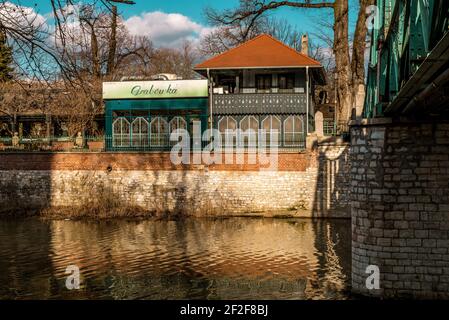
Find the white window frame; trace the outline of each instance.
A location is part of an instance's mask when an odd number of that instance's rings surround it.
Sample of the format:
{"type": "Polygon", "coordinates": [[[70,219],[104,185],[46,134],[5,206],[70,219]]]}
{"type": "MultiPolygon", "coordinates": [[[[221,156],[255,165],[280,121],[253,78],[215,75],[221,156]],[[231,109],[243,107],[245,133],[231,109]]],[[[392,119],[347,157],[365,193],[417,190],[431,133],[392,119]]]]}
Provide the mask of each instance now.
{"type": "MultiPolygon", "coordinates": [[[[176,116],[172,118],[169,123],[169,132],[170,136],[175,130],[173,128],[173,123],[177,122],[176,123],[176,128],[178,129],[182,129],[187,130],[187,121],[184,119],[185,118],[180,116],[176,116]],[[183,128],[180,128],[180,124],[182,123],[183,124],[183,128]]],[[[170,141],[170,144],[174,146],[175,145],[179,142],[175,141],[170,141]]]]}
{"type": "Polygon", "coordinates": [[[132,121],[131,126],[132,139],[131,143],[133,147],[145,147],[149,145],[149,142],[148,135],[150,131],[149,124],[147,120],[143,117],[137,117],[132,121]],[[139,123],[139,129],[138,133],[134,133],[134,126],[138,121],[139,123]],[[142,127],[146,125],[147,131],[146,133],[142,133],[142,127]],[[136,140],[137,137],[137,142],[136,140]]]}
{"type": "Polygon", "coordinates": [[[218,124],[218,129],[221,135],[222,139],[222,147],[227,147],[226,144],[226,136],[231,135],[229,136],[233,136],[233,140],[232,138],[233,143],[232,147],[236,146],[237,142],[237,138],[236,131],[238,128],[238,122],[234,117],[230,116],[224,116],[219,119],[218,124]],[[226,121],[226,127],[224,132],[220,130],[221,124],[225,119],[226,121]],[[229,129],[229,122],[232,121],[236,124],[235,125],[236,129],[229,129]]]}
{"type": "Polygon", "coordinates": [[[114,120],[114,121],[112,125],[112,137],[113,147],[129,147],[130,145],[130,137],[131,131],[132,129],[129,120],[124,117],[119,117],[114,120]],[[120,122],[120,133],[116,133],[116,130],[115,130],[117,122],[120,122]],[[128,127],[128,133],[124,133],[123,127],[124,121],[128,127]],[[120,143],[118,144],[116,139],[120,139],[120,143]]]}
{"type": "Polygon", "coordinates": [[[267,115],[261,122],[261,129],[265,131],[264,125],[265,121],[269,120],[269,132],[266,132],[266,137],[265,142],[268,147],[276,133],[278,137],[277,142],[277,146],[280,146],[281,142],[282,134],[282,121],[278,116],[274,115],[267,115]],[[274,132],[273,127],[273,121],[275,118],[279,125],[279,129],[277,133],[274,132]]]}
{"type": "Polygon", "coordinates": [[[156,147],[164,147],[168,146],[170,132],[169,134],[169,125],[167,121],[167,120],[160,116],[156,116],[151,120],[150,125],[150,145],[156,147]],[[165,132],[161,132],[161,125],[162,121],[167,129],[167,131],[165,132]],[[153,123],[157,121],[157,133],[153,132],[153,123]],[[158,143],[153,143],[153,140],[154,136],[152,135],[156,135],[156,136],[158,143]]]}
{"type": "Polygon", "coordinates": [[[239,146],[242,147],[257,148],[258,140],[259,124],[260,126],[259,120],[254,116],[252,115],[248,115],[243,117],[240,121],[239,125],[241,137],[237,140],[241,143],[240,144],[239,146]],[[242,123],[243,125],[245,121],[248,128],[249,129],[251,129],[251,119],[255,120],[257,124],[257,131],[255,132],[249,133],[242,129],[242,123]]]}
{"type": "Polygon", "coordinates": [[[296,135],[302,136],[304,139],[304,121],[303,116],[297,115],[290,115],[284,120],[283,124],[283,128],[284,146],[289,147],[299,147],[303,146],[304,141],[297,141],[293,139],[292,143],[287,143],[286,135],[292,135],[294,139],[296,135]],[[287,131],[286,130],[286,123],[289,119],[293,119],[292,130],[291,132],[287,131]],[[302,131],[297,132],[295,131],[296,117],[301,123],[301,127],[302,131]]]}
{"type": "Polygon", "coordinates": [[[172,127],[173,127],[174,120],[175,122],[176,120],[176,126],[179,130],[180,126],[180,123],[183,123],[183,129],[187,130],[187,123],[184,117],[179,116],[175,116],[177,117],[172,118],[169,123],[169,130],[170,134],[174,131],[172,127]]]}

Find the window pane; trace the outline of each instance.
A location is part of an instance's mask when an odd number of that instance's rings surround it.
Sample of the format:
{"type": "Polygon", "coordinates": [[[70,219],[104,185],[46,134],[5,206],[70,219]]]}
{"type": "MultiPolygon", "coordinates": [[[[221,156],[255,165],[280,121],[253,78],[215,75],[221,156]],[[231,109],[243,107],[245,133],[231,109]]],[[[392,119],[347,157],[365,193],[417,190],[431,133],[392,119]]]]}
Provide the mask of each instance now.
{"type": "Polygon", "coordinates": [[[271,81],[272,83],[271,75],[267,76],[265,78],[265,89],[270,89],[271,87],[271,81]]]}
{"type": "Polygon", "coordinates": [[[255,117],[251,117],[249,118],[250,120],[249,127],[256,132],[258,131],[258,121],[255,117]]]}
{"type": "Polygon", "coordinates": [[[270,74],[268,75],[256,75],[256,83],[257,89],[263,90],[270,89],[271,89],[272,83],[272,75],[270,74]]]}
{"type": "Polygon", "coordinates": [[[139,119],[137,119],[133,121],[132,126],[133,133],[139,133],[140,131],[140,123],[139,119]]]}
{"type": "Polygon", "coordinates": [[[293,89],[294,87],[294,75],[293,75],[289,77],[288,76],[287,81],[286,88],[289,89],[293,89]]]}
{"type": "Polygon", "coordinates": [[[281,122],[277,117],[273,116],[272,117],[272,129],[277,129],[279,132],[281,129],[281,122]]]}
{"type": "Polygon", "coordinates": [[[168,133],[168,125],[167,121],[161,118],[160,119],[160,132],[163,133],[168,133]]]}
{"type": "Polygon", "coordinates": [[[262,129],[267,130],[265,131],[269,131],[271,127],[271,116],[267,117],[262,121],[262,129]]]}
{"type": "Polygon", "coordinates": [[[148,131],[148,122],[146,120],[142,119],[141,120],[141,133],[146,133],[147,135],[148,131]]]}
{"type": "Polygon", "coordinates": [[[159,118],[157,117],[158,118],[154,118],[151,122],[151,133],[158,133],[159,131],[159,118]]]}
{"type": "Polygon", "coordinates": [[[299,116],[295,116],[295,122],[294,124],[295,132],[301,132],[302,130],[302,122],[300,117],[299,116]]]}
{"type": "Polygon", "coordinates": [[[290,133],[286,133],[285,136],[285,144],[289,146],[293,145],[294,135],[295,134],[290,133]]]}
{"type": "Polygon", "coordinates": [[[285,76],[279,76],[279,88],[281,89],[285,89],[286,87],[286,80],[285,76]]]}
{"type": "Polygon", "coordinates": [[[249,120],[248,116],[246,116],[241,120],[240,125],[240,129],[243,131],[245,131],[249,129],[249,120]]]}
{"type": "Polygon", "coordinates": [[[293,130],[293,118],[294,120],[293,116],[290,116],[285,120],[284,125],[284,131],[287,132],[292,132],[293,130]]]}
{"type": "Polygon", "coordinates": [[[119,119],[115,121],[113,126],[114,130],[114,133],[117,134],[121,133],[121,119],[119,119]]]}
{"type": "Polygon", "coordinates": [[[172,132],[178,129],[185,129],[186,125],[185,124],[185,120],[181,117],[174,117],[170,122],[170,131],[172,132]]]}
{"type": "Polygon", "coordinates": [[[122,133],[126,133],[129,134],[130,132],[130,126],[129,122],[125,119],[121,119],[122,127],[121,125],[122,129],[122,133]]]}
{"type": "Polygon", "coordinates": [[[185,129],[187,128],[186,123],[187,122],[183,119],[185,118],[179,117],[178,118],[178,129],[185,129]]]}
{"type": "Polygon", "coordinates": [[[228,118],[224,117],[220,119],[218,124],[218,128],[220,132],[224,132],[226,130],[227,126],[227,119],[228,118]]]}
{"type": "Polygon", "coordinates": [[[237,122],[234,118],[230,117],[228,119],[228,129],[235,130],[237,129],[237,122]]]}

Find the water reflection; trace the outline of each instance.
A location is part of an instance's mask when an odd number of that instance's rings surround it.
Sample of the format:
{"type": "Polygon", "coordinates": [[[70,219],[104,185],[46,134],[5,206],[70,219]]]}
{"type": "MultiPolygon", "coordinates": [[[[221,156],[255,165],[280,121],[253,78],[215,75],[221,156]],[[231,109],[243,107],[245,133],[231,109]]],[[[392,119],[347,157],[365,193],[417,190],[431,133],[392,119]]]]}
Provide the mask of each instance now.
{"type": "Polygon", "coordinates": [[[0,299],[10,298],[120,299],[346,299],[346,290],[349,283],[350,259],[350,222],[339,220],[288,220],[232,218],[215,220],[203,219],[190,219],[182,221],[51,221],[44,222],[32,219],[17,221],[0,221],[0,299]],[[68,265],[78,265],[81,273],[81,290],[71,292],[65,288],[65,271],[68,265]]]}

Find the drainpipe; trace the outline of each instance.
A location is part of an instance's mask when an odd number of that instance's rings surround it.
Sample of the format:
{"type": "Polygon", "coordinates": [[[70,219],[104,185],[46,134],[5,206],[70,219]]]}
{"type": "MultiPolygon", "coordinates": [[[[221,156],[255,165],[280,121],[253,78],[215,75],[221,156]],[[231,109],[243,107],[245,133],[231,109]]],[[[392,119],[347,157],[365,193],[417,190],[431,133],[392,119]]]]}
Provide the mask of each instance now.
{"type": "MultiPolygon", "coordinates": [[[[210,129],[214,128],[213,127],[213,79],[211,79],[210,75],[210,71],[208,67],[207,70],[207,75],[209,86],[209,102],[210,120],[210,129]]],[[[211,133],[211,139],[212,137],[212,131],[211,133]]]]}
{"type": "Polygon", "coordinates": [[[306,136],[308,136],[309,132],[309,68],[310,67],[306,66],[306,136]]]}

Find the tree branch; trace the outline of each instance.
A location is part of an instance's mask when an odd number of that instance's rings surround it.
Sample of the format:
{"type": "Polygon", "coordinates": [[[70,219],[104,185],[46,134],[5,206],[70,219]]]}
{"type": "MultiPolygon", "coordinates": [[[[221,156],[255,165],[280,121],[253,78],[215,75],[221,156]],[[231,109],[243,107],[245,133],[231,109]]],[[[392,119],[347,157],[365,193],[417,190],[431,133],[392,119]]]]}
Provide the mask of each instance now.
{"type": "Polygon", "coordinates": [[[233,13],[228,13],[223,16],[223,24],[232,24],[242,20],[251,16],[259,16],[267,11],[273,10],[282,7],[307,8],[319,9],[320,8],[334,8],[335,3],[333,2],[309,3],[308,1],[304,2],[288,1],[272,1],[268,3],[264,1],[255,1],[250,5],[254,8],[248,10],[248,8],[243,8],[238,10],[233,13]],[[226,19],[230,19],[226,21],[226,19]]]}

